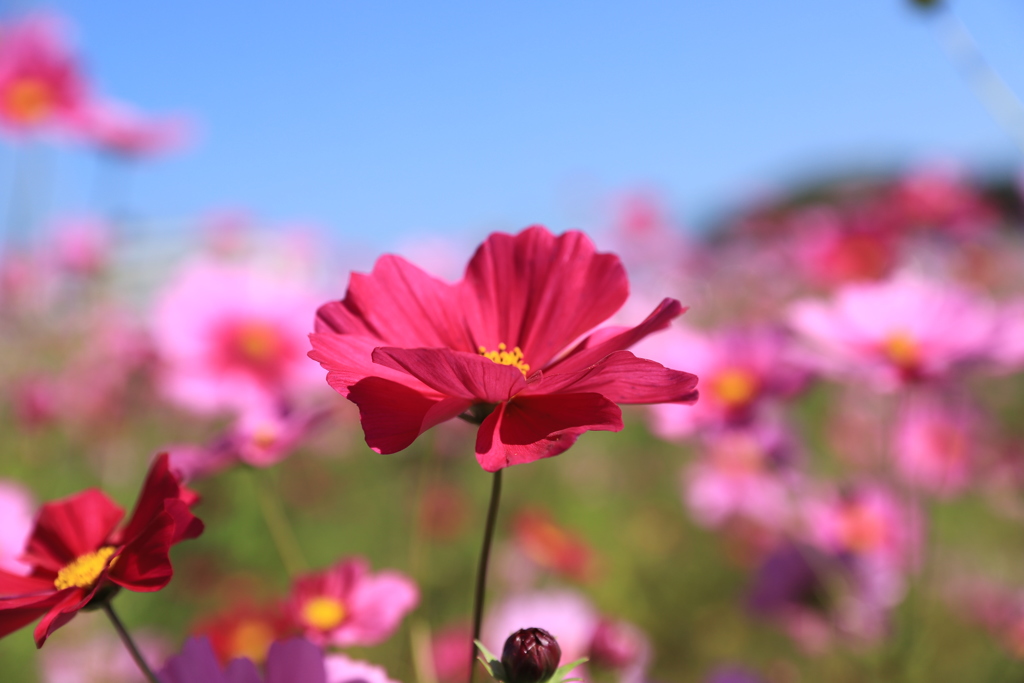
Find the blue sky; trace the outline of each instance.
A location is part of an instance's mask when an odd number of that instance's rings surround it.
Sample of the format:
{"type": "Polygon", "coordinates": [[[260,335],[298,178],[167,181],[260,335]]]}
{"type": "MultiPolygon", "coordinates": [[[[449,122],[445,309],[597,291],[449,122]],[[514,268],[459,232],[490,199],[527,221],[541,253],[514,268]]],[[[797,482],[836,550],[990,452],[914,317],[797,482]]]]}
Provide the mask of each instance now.
{"type": "MultiPolygon", "coordinates": [[[[190,151],[138,168],[132,176],[132,207],[151,216],[183,221],[225,207],[241,207],[269,221],[314,223],[323,226],[340,239],[388,247],[405,236],[425,233],[479,236],[490,229],[545,223],[555,229],[594,228],[608,197],[636,188],[660,191],[681,220],[696,225],[752,192],[846,168],[954,158],[974,166],[1015,167],[1019,159],[1013,141],[992,119],[943,50],[937,27],[899,0],[648,1],[564,0],[457,0],[442,2],[326,0],[265,4],[235,2],[72,0],[47,6],[67,17],[100,90],[154,112],[189,112],[202,133],[190,151]]],[[[1024,6],[1014,0],[966,0],[951,3],[993,64],[1018,92],[1024,92],[1024,64],[1020,51],[1024,6]]],[[[60,210],[86,210],[92,197],[92,160],[81,152],[55,152],[53,203],[60,210]]]]}

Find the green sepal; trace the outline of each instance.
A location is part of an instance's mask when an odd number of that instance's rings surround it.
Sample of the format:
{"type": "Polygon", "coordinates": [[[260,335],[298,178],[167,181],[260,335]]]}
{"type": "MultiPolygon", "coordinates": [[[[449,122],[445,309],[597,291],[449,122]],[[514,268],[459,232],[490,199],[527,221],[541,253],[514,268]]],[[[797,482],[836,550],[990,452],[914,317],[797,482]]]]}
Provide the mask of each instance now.
{"type": "Polygon", "coordinates": [[[507,683],[507,677],[503,666],[499,658],[489,651],[479,640],[474,640],[475,644],[482,654],[478,659],[484,666],[493,678],[503,683],[507,683]]]}
{"type": "Polygon", "coordinates": [[[545,683],[572,683],[576,681],[581,681],[584,679],[578,678],[562,678],[573,669],[588,661],[588,657],[583,657],[573,662],[559,667],[545,683]]]}

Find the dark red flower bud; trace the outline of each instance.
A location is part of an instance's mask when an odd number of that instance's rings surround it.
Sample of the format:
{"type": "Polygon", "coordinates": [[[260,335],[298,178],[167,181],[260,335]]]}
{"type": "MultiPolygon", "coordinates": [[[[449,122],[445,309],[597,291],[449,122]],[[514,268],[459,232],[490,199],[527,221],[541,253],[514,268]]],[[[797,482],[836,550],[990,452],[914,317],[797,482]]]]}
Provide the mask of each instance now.
{"type": "Polygon", "coordinates": [[[558,668],[561,657],[561,649],[556,640],[551,634],[541,628],[527,628],[518,631],[509,636],[504,645],[501,661],[506,673],[508,683],[542,683],[550,678],[558,668]]]}

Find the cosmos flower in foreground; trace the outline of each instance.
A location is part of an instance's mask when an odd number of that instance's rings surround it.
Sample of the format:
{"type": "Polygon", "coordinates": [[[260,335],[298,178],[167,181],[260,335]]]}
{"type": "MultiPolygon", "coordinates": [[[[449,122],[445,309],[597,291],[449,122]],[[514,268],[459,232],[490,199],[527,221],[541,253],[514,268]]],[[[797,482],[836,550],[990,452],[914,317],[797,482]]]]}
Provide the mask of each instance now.
{"type": "Polygon", "coordinates": [[[368,563],[360,557],[343,560],[327,570],[303,576],[297,579],[285,608],[286,612],[307,638],[318,644],[332,644],[340,646],[368,646],[380,643],[393,633],[405,615],[419,603],[419,590],[409,578],[397,571],[385,571],[371,575],[368,563]]]}
{"type": "Polygon", "coordinates": [[[0,570],[0,636],[4,636],[43,616],[34,633],[37,646],[41,647],[48,636],[96,599],[106,599],[120,587],[143,592],[157,591],[166,586],[173,573],[168,553],[171,546],[183,540],[197,537],[203,530],[203,524],[188,509],[198,500],[193,492],[183,487],[169,469],[167,455],[160,455],[151,467],[132,515],[125,527],[117,528],[125,512],[100,491],[93,489],[42,506],[22,560],[31,567],[30,575],[22,576],[0,570]]]}
{"type": "Polygon", "coordinates": [[[460,283],[450,284],[434,278],[398,256],[381,256],[370,275],[352,274],[345,299],[322,306],[318,311],[310,356],[328,370],[328,384],[358,405],[367,444],[378,453],[393,453],[408,447],[424,430],[461,415],[480,423],[475,448],[479,464],[488,472],[561,454],[588,430],[618,431],[623,427],[619,404],[695,402],[697,377],[635,356],[626,349],[684,312],[678,300],[666,299],[637,327],[593,329],[614,314],[628,298],[628,280],[617,256],[598,253],[585,234],[573,231],[556,237],[537,225],[516,235],[494,233],[476,250],[460,283]]]}

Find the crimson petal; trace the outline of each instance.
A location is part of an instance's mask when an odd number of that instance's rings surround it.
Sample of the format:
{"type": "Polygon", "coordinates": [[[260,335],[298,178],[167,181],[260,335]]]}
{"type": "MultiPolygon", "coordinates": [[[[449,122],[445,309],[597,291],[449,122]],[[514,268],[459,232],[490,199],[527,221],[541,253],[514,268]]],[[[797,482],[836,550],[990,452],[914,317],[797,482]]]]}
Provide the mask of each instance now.
{"type": "Polygon", "coordinates": [[[486,403],[501,403],[526,388],[527,384],[521,372],[515,367],[496,363],[480,355],[454,351],[442,348],[434,349],[421,348],[407,349],[385,347],[376,349],[372,356],[375,363],[408,373],[442,395],[486,403]]]}
{"type": "Polygon", "coordinates": [[[598,393],[579,393],[518,396],[512,401],[502,404],[484,420],[479,429],[476,442],[476,458],[483,469],[493,472],[511,465],[526,463],[560,454],[570,447],[582,433],[589,430],[618,431],[623,427],[620,408],[598,393]]]}
{"type": "Polygon", "coordinates": [[[125,512],[98,489],[90,489],[64,499],[44,504],[41,508],[23,558],[25,562],[56,572],[82,555],[96,551],[105,544],[125,512]]]}
{"type": "Polygon", "coordinates": [[[669,369],[654,361],[638,358],[628,351],[615,351],[592,366],[578,373],[546,373],[540,381],[530,386],[527,393],[535,391],[544,393],[585,392],[598,393],[617,404],[662,403],[666,402],[693,403],[697,398],[697,376],[686,372],[669,369]]]}

